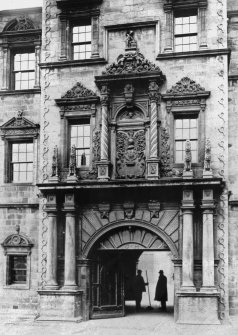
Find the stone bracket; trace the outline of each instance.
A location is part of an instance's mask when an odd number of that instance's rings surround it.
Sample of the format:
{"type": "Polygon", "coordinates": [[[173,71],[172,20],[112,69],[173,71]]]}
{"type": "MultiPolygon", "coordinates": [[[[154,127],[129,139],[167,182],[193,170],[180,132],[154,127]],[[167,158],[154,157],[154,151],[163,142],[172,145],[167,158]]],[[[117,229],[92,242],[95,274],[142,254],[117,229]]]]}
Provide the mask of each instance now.
{"type": "Polygon", "coordinates": [[[102,161],[96,162],[96,163],[98,174],[97,180],[98,179],[100,181],[108,181],[110,178],[109,174],[110,162],[105,160],[106,161],[102,161]]]}

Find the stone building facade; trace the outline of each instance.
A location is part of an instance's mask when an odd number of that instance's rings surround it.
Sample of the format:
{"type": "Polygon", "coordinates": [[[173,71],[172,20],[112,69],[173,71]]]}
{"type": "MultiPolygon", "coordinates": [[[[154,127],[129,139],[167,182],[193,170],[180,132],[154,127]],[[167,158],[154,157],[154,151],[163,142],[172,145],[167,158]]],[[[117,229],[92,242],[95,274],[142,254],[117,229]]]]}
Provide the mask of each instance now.
{"type": "Polygon", "coordinates": [[[238,7],[234,1],[206,0],[153,0],[149,1],[83,0],[45,0],[42,10],[38,8],[21,11],[0,11],[1,115],[0,170],[1,174],[0,235],[2,246],[0,257],[0,306],[2,311],[22,310],[34,312],[39,320],[82,320],[125,315],[126,285],[135,276],[137,260],[144,251],[171,251],[174,270],[174,316],[177,323],[194,323],[217,324],[229,321],[229,314],[238,314],[237,287],[237,228],[236,153],[238,149],[236,137],[236,31],[238,7]]]}

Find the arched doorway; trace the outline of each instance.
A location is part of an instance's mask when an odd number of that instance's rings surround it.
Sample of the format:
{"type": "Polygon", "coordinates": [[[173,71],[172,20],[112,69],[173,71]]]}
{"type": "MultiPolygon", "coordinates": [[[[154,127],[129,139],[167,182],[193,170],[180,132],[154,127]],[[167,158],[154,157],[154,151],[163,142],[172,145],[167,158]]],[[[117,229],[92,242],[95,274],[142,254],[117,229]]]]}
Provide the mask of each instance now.
{"type": "MultiPolygon", "coordinates": [[[[155,232],[149,227],[145,227],[137,223],[136,225],[130,224],[118,226],[108,231],[97,239],[93,245],[88,255],[91,260],[91,274],[90,285],[91,299],[90,318],[99,318],[120,317],[125,315],[126,301],[134,301],[134,292],[133,283],[138,267],[139,260],[142,254],[146,252],[162,252],[166,251],[172,253],[168,245],[172,243],[169,237],[165,237],[166,242],[161,238],[160,234],[155,232]]],[[[172,249],[175,250],[174,244],[172,249]]]]}

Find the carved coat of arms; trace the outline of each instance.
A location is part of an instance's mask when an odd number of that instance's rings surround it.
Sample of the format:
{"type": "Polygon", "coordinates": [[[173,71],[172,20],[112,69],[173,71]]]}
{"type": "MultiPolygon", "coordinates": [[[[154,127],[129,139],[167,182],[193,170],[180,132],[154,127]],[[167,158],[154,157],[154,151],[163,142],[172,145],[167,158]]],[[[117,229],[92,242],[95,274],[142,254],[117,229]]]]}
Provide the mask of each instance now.
{"type": "Polygon", "coordinates": [[[117,134],[116,152],[117,174],[119,178],[140,178],[144,177],[145,169],[145,135],[144,130],[133,131],[132,130],[128,131],[118,131],[117,134]]]}

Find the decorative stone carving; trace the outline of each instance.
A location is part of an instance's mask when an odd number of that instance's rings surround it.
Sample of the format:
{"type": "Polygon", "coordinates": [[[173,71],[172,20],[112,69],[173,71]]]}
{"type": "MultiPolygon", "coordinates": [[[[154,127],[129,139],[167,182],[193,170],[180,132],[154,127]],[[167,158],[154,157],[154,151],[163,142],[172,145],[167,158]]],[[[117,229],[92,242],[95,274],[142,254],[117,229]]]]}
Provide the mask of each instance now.
{"type": "Polygon", "coordinates": [[[126,102],[127,107],[132,108],[132,104],[134,92],[134,88],[132,84],[126,84],[124,88],[124,95],[126,102]]]}
{"type": "Polygon", "coordinates": [[[163,127],[160,128],[161,134],[161,138],[160,136],[161,141],[160,156],[160,167],[161,177],[168,177],[172,176],[172,172],[170,160],[170,146],[169,139],[170,139],[168,131],[163,127]]]}
{"type": "Polygon", "coordinates": [[[98,207],[100,213],[100,217],[103,219],[107,219],[109,218],[110,204],[102,203],[103,204],[99,204],[98,207]]]}
{"type": "Polygon", "coordinates": [[[92,158],[92,169],[86,174],[85,179],[96,179],[97,177],[97,169],[96,162],[100,161],[100,150],[101,146],[100,144],[101,132],[98,130],[94,132],[92,143],[93,144],[92,153],[93,157],[92,158]]]}
{"type": "Polygon", "coordinates": [[[31,137],[37,137],[39,133],[39,125],[34,123],[23,117],[23,113],[22,111],[18,111],[17,117],[14,117],[8,121],[0,127],[1,135],[2,139],[7,138],[16,137],[14,136],[31,137]]]}
{"type": "Polygon", "coordinates": [[[185,147],[184,167],[183,174],[183,178],[192,178],[193,176],[193,172],[191,168],[192,158],[191,148],[191,144],[190,140],[186,140],[185,147]]]}
{"type": "Polygon", "coordinates": [[[186,140],[185,147],[185,152],[184,167],[184,171],[191,171],[191,165],[192,157],[191,148],[191,144],[190,140],[186,140]]]}
{"type": "Polygon", "coordinates": [[[69,170],[67,178],[67,182],[75,182],[77,181],[76,170],[76,165],[77,167],[76,160],[76,149],[74,144],[71,148],[70,157],[69,166],[69,170]]]}
{"type": "Polygon", "coordinates": [[[200,106],[201,110],[204,111],[206,107],[206,99],[209,97],[210,93],[209,91],[205,91],[205,89],[199,84],[187,77],[184,77],[178,82],[172,88],[167,90],[166,94],[163,95],[163,99],[167,101],[166,106],[168,112],[170,112],[173,107],[182,106],[200,106]]]}
{"type": "Polygon", "coordinates": [[[103,85],[100,92],[101,96],[101,100],[100,98],[101,103],[103,106],[107,106],[109,101],[110,90],[107,85],[103,85]]]}
{"type": "Polygon", "coordinates": [[[126,121],[124,122],[131,120],[142,120],[144,119],[144,115],[141,111],[134,108],[131,108],[127,109],[118,115],[118,120],[121,121],[126,121]]]}
{"type": "Polygon", "coordinates": [[[125,74],[132,73],[137,73],[156,72],[158,73],[161,81],[162,83],[165,79],[165,77],[159,67],[147,60],[140,52],[136,51],[130,51],[126,53],[122,55],[121,55],[117,58],[117,62],[112,64],[105,68],[107,69],[101,73],[107,75],[125,74]]]}
{"type": "Polygon", "coordinates": [[[18,224],[16,227],[16,233],[14,234],[9,235],[4,241],[1,245],[4,248],[5,256],[11,248],[12,249],[16,250],[16,248],[23,248],[21,247],[28,249],[29,253],[33,245],[33,244],[25,235],[21,234],[20,233],[20,227],[18,224]]]}
{"type": "Polygon", "coordinates": [[[117,134],[116,149],[116,153],[117,173],[119,178],[140,178],[144,176],[145,170],[145,135],[144,130],[135,131],[129,130],[131,131],[118,131],[117,134]]]}
{"type": "Polygon", "coordinates": [[[51,174],[49,178],[49,182],[58,182],[59,180],[59,170],[58,153],[58,148],[59,147],[55,146],[53,151],[52,162],[52,166],[51,164],[52,169],[51,170],[51,174]]]}
{"type": "Polygon", "coordinates": [[[157,103],[161,101],[160,100],[159,87],[155,81],[151,81],[149,85],[149,97],[151,101],[152,103],[152,101],[157,103]]]}
{"type": "Polygon", "coordinates": [[[72,98],[93,97],[97,97],[97,95],[92,91],[83,86],[80,82],[78,82],[72,87],[73,88],[69,90],[61,97],[64,98],[68,98],[66,99],[72,98]]]}
{"type": "Polygon", "coordinates": [[[200,92],[205,92],[205,88],[201,87],[199,84],[187,77],[183,77],[179,82],[177,82],[175,86],[172,86],[172,88],[168,90],[167,91],[168,94],[194,94],[200,92]]]}
{"type": "Polygon", "coordinates": [[[160,207],[160,203],[159,202],[155,200],[151,200],[148,204],[148,208],[151,214],[151,219],[154,218],[159,218],[160,207]]]}
{"type": "Polygon", "coordinates": [[[125,218],[130,219],[132,219],[134,216],[135,208],[135,204],[132,202],[128,202],[123,204],[125,218]]]}
{"type": "Polygon", "coordinates": [[[8,32],[15,31],[23,31],[36,29],[36,27],[34,23],[33,23],[31,19],[30,19],[25,16],[21,16],[18,18],[16,18],[10,21],[5,27],[3,31],[5,32],[8,31],[8,32]]]}
{"type": "Polygon", "coordinates": [[[211,168],[211,143],[210,139],[206,139],[205,146],[204,166],[203,175],[204,178],[208,178],[213,176],[211,168]]]}
{"type": "Polygon", "coordinates": [[[135,48],[137,47],[137,43],[134,37],[134,31],[128,31],[126,34],[126,49],[135,48]]]}

